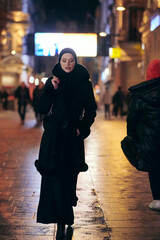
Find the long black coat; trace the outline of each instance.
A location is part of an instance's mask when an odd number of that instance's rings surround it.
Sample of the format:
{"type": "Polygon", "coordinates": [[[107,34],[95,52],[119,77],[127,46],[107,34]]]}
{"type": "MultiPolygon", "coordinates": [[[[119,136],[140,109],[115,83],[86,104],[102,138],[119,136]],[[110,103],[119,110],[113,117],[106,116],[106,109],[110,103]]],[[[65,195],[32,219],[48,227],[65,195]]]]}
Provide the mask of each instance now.
{"type": "Polygon", "coordinates": [[[62,156],[62,151],[66,155],[66,151],[70,151],[74,157],[75,161],[71,163],[76,171],[85,171],[86,165],[82,163],[84,163],[84,145],[83,141],[90,133],[90,128],[93,122],[96,115],[96,105],[92,88],[92,85],[89,79],[89,75],[87,69],[78,63],[76,69],[73,75],[69,75],[69,79],[65,79],[65,74],[61,70],[58,63],[53,70],[53,74],[58,77],[59,77],[60,81],[59,88],[55,91],[51,82],[52,77],[48,79],[45,85],[44,90],[40,98],[39,105],[39,113],[43,114],[47,114],[52,107],[52,115],[45,120],[44,121],[44,128],[45,130],[42,138],[39,157],[39,162],[37,162],[37,167],[42,175],[51,175],[61,167],[65,163],[61,160],[67,161],[62,156]],[[78,128],[80,132],[80,136],[78,138],[76,132],[78,128]],[[58,146],[57,150],[57,144],[62,146],[58,146]],[[63,143],[64,145],[62,150],[63,143]]]}
{"type": "Polygon", "coordinates": [[[90,133],[90,128],[96,115],[96,105],[92,88],[92,85],[89,79],[88,71],[81,65],[77,64],[72,74],[65,74],[58,63],[53,69],[53,75],[57,76],[61,81],[57,90],[55,90],[51,82],[52,77],[48,79],[44,87],[44,90],[40,98],[39,105],[39,112],[42,114],[47,114],[52,107],[52,115],[44,120],[44,132],[42,137],[38,160],[36,163],[37,170],[41,173],[42,179],[41,192],[37,218],[38,222],[47,223],[61,222],[72,224],[73,222],[73,213],[71,201],[69,200],[68,192],[71,192],[76,186],[76,177],[79,172],[88,170],[85,162],[84,147],[83,139],[87,137],[90,133]],[[77,137],[77,128],[80,132],[80,136],[77,137]]]}
{"type": "Polygon", "coordinates": [[[160,78],[152,79],[133,86],[129,89],[131,93],[130,96],[130,101],[128,114],[127,119],[127,135],[132,137],[136,145],[138,150],[139,162],[139,169],[143,171],[151,172],[156,171],[160,172],[160,78]]]}

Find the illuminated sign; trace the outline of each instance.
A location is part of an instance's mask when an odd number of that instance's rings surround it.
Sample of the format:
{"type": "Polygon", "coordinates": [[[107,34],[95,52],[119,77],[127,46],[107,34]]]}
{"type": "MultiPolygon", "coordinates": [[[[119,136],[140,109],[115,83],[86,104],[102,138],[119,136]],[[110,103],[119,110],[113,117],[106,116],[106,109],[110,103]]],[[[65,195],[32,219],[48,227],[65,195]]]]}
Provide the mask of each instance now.
{"type": "Polygon", "coordinates": [[[152,19],[151,18],[150,31],[154,31],[159,25],[160,27],[160,15],[154,15],[152,19]]]}
{"type": "Polygon", "coordinates": [[[121,58],[121,48],[109,48],[109,54],[110,58],[114,59],[115,58],[121,58]]]}
{"type": "Polygon", "coordinates": [[[97,34],[91,34],[71,33],[35,33],[34,39],[35,45],[35,55],[38,56],[55,56],[55,55],[60,53],[60,51],[64,48],[69,47],[75,50],[77,56],[82,57],[93,57],[97,56],[97,34]]]}

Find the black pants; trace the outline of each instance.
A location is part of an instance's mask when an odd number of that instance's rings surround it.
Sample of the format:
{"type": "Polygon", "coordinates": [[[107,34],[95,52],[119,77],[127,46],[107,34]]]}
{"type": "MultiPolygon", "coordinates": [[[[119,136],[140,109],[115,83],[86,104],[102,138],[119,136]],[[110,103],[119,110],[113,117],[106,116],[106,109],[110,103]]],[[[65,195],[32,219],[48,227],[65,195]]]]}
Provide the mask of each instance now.
{"type": "Polygon", "coordinates": [[[150,185],[152,193],[153,199],[156,200],[160,200],[160,173],[149,173],[149,177],[150,185]]]}
{"type": "Polygon", "coordinates": [[[116,104],[115,106],[114,104],[113,113],[115,116],[116,117],[118,116],[118,112],[120,108],[120,114],[122,118],[123,114],[123,104],[119,105],[120,104],[116,104]]]}
{"type": "Polygon", "coordinates": [[[26,110],[27,104],[19,104],[18,106],[18,110],[20,117],[22,121],[25,119],[26,110]]]}

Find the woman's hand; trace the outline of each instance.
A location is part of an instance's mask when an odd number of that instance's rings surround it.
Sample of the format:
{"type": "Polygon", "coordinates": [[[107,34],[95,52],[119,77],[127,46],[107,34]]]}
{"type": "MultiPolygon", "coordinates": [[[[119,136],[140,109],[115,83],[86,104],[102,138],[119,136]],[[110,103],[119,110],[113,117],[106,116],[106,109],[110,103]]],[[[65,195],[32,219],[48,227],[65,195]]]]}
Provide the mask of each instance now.
{"type": "Polygon", "coordinates": [[[60,82],[59,78],[58,78],[55,76],[54,76],[51,81],[54,87],[54,89],[58,89],[58,86],[60,82]]]}

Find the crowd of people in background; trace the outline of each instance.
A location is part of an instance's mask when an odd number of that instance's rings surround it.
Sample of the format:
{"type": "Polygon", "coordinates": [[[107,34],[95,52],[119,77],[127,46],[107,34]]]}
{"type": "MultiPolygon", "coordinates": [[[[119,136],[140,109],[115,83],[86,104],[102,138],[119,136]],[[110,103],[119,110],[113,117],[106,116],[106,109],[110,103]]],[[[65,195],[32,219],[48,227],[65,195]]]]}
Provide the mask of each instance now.
{"type": "Polygon", "coordinates": [[[0,101],[1,109],[5,111],[8,110],[15,110],[15,105],[17,105],[17,109],[20,119],[21,124],[23,125],[26,117],[26,114],[28,105],[30,105],[32,108],[35,114],[36,124],[37,126],[41,125],[40,118],[37,108],[38,102],[43,89],[44,84],[41,80],[38,85],[39,86],[35,86],[32,96],[30,93],[29,88],[25,83],[26,82],[21,82],[19,86],[14,90],[8,90],[8,89],[3,87],[0,91],[0,101]],[[17,102],[17,104],[14,103],[17,102]]]}
{"type": "Polygon", "coordinates": [[[111,119],[111,116],[114,116],[116,119],[119,115],[122,119],[122,117],[127,115],[128,107],[128,95],[125,95],[121,88],[121,86],[119,86],[117,91],[116,91],[112,96],[109,88],[106,84],[100,93],[100,98],[99,103],[100,107],[102,104],[104,107],[104,118],[107,119],[111,119]]]}
{"type": "MultiPolygon", "coordinates": [[[[11,108],[15,111],[14,106],[9,106],[10,101],[11,99],[14,103],[16,98],[17,100],[17,108],[20,118],[21,124],[24,124],[28,104],[31,106],[34,112],[37,126],[41,125],[41,118],[37,108],[38,102],[43,90],[44,84],[41,80],[39,83],[34,89],[32,94],[30,94],[29,89],[25,83],[21,82],[19,86],[13,91],[12,89],[12,92],[3,87],[0,91],[0,99],[1,109],[6,110],[10,109],[11,108]]],[[[122,117],[127,115],[128,105],[128,96],[124,94],[124,93],[121,88],[121,86],[119,86],[116,92],[112,95],[110,90],[110,86],[105,85],[104,86],[100,93],[99,94],[99,100],[97,104],[104,107],[104,119],[108,120],[112,118],[112,116],[116,118],[119,117],[123,118],[122,117]]],[[[16,104],[11,104],[14,105],[16,104]]]]}

